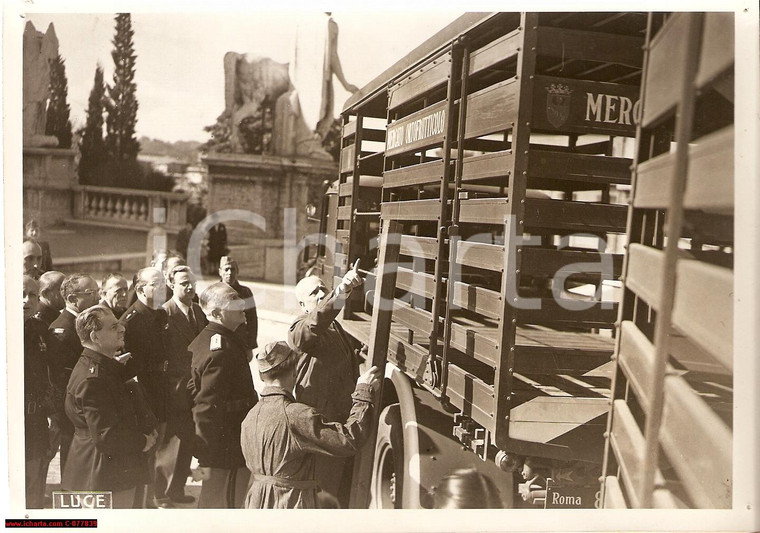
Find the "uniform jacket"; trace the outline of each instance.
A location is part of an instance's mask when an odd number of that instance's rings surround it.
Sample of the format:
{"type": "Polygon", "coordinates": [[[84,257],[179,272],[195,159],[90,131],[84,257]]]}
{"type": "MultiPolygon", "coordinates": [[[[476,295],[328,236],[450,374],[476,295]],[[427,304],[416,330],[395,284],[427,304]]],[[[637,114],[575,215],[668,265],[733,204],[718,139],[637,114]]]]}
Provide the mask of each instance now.
{"type": "MultiPolygon", "coordinates": [[[[249,349],[253,349],[258,346],[257,342],[258,326],[257,310],[255,305],[245,310],[246,320],[246,324],[241,325],[235,332],[242,336],[245,340],[249,349]]],[[[251,303],[253,299],[252,291],[248,288],[236,281],[235,283],[230,285],[236,292],[240,298],[244,300],[248,299],[251,303]]]]}
{"type": "Polygon", "coordinates": [[[89,349],[85,349],[73,371],[67,388],[65,406],[67,416],[74,423],[75,433],[63,474],[62,487],[66,490],[124,490],[148,482],[147,457],[142,451],[146,443],[146,436],[138,429],[139,413],[132,395],[124,382],[122,366],[117,361],[89,349]]]}
{"type": "Polygon", "coordinates": [[[47,304],[40,301],[37,312],[35,316],[38,319],[48,327],[59,317],[61,311],[47,304]]]}
{"type": "Polygon", "coordinates": [[[189,351],[188,346],[205,327],[208,322],[199,305],[191,304],[196,323],[194,328],[173,298],[167,302],[163,306],[167,313],[169,326],[168,333],[169,362],[168,367],[169,395],[169,410],[172,415],[190,416],[192,402],[187,387],[190,377],[190,370],[192,362],[192,352],[189,351]]]}
{"type": "Polygon", "coordinates": [[[168,344],[168,319],[165,309],[152,310],[138,300],[125,312],[121,320],[125,327],[125,351],[131,352],[132,356],[125,365],[126,377],[136,376],[144,389],[149,406],[159,421],[165,421],[169,391],[168,372],[169,349],[168,344]]]}
{"type": "Polygon", "coordinates": [[[24,411],[26,460],[46,456],[48,452],[48,423],[47,416],[53,413],[56,407],[53,392],[53,386],[49,373],[49,348],[50,344],[47,326],[33,317],[24,322],[24,411]]]}
{"type": "Polygon", "coordinates": [[[240,445],[240,425],[250,409],[258,400],[253,384],[246,348],[239,337],[225,327],[212,322],[201,332],[189,346],[192,354],[191,378],[188,385],[193,401],[193,416],[195,427],[194,455],[198,458],[200,466],[229,469],[245,466],[240,445]]]}
{"type": "Polygon", "coordinates": [[[290,345],[301,352],[297,366],[297,380],[295,395],[298,401],[313,407],[329,421],[345,422],[351,409],[351,397],[358,375],[358,362],[346,335],[341,326],[334,320],[340,310],[334,308],[335,295],[333,293],[324,299],[313,312],[299,316],[290,328],[288,340],[290,345]]]}
{"type": "Polygon", "coordinates": [[[316,455],[341,456],[350,456],[355,454],[366,439],[370,428],[371,388],[366,384],[358,384],[352,396],[353,400],[350,415],[345,425],[334,422],[328,422],[314,409],[302,403],[297,403],[289,392],[279,387],[267,387],[262,393],[261,401],[252,409],[243,422],[241,441],[247,467],[252,473],[252,482],[246,500],[246,508],[315,508],[317,489],[314,473],[316,455]]]}
{"type": "Polygon", "coordinates": [[[110,310],[118,320],[125,314],[126,308],[120,307],[113,307],[108,304],[105,300],[101,299],[98,304],[110,310]]]}
{"type": "MultiPolygon", "coordinates": [[[[52,347],[51,352],[51,374],[57,396],[58,412],[63,415],[65,391],[73,369],[79,358],[83,349],[75,329],[75,322],[76,318],[69,310],[65,309],[60,312],[59,317],[52,322],[49,328],[52,347]]],[[[60,417],[64,424],[68,423],[65,415],[60,417]]]]}

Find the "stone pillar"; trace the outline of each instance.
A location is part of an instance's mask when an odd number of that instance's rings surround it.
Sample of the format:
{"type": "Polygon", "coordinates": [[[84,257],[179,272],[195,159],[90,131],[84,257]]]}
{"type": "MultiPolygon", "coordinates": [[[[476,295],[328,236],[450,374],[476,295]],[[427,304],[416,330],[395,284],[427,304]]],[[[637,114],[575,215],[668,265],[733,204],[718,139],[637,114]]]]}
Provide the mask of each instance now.
{"type": "Polygon", "coordinates": [[[285,265],[286,228],[285,217],[286,209],[292,209],[295,216],[295,240],[288,245],[295,245],[308,234],[318,232],[318,223],[308,221],[305,211],[307,203],[317,203],[324,189],[323,181],[336,179],[337,167],[335,163],[321,159],[291,158],[267,155],[229,154],[210,154],[202,160],[207,165],[209,178],[208,214],[222,217],[219,221],[226,225],[230,252],[239,262],[241,278],[281,282],[285,281],[287,268],[295,269],[297,265],[285,265]],[[264,230],[239,217],[226,218],[225,214],[234,209],[261,216],[266,224],[264,230]]]}
{"type": "Polygon", "coordinates": [[[76,175],[74,158],[75,152],[69,149],[25,147],[23,151],[23,207],[24,219],[36,218],[42,226],[48,226],[73,217],[74,202],[72,188],[76,183],[76,175]]]}

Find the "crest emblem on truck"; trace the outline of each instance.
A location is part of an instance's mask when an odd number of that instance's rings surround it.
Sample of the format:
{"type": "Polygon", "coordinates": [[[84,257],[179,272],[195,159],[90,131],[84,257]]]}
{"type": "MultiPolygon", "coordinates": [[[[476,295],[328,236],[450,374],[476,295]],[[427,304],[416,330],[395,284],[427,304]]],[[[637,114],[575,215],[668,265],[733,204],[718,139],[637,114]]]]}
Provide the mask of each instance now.
{"type": "Polygon", "coordinates": [[[547,93],[546,112],[549,123],[557,128],[563,126],[569,117],[570,111],[570,101],[572,91],[569,86],[561,84],[552,84],[546,87],[547,93]]]}

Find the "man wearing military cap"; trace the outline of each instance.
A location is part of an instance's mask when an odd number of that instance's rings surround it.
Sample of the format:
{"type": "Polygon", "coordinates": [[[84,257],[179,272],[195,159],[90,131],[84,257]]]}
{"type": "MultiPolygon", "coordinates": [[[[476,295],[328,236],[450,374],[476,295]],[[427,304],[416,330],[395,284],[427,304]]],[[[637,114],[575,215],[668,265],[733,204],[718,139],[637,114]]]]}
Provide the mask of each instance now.
{"type": "Polygon", "coordinates": [[[51,416],[51,431],[54,442],[60,442],[60,461],[62,470],[65,466],[74,429],[64,412],[64,396],[71,373],[82,352],[82,347],[75,328],[75,320],[80,312],[96,304],[98,300],[98,286],[94,279],[84,274],[76,273],[66,277],[61,285],[60,291],[64,301],[65,307],[57,319],[51,323],[49,330],[52,334],[50,351],[54,386],[56,391],[56,402],[57,412],[51,416]]]}
{"type": "Polygon", "coordinates": [[[193,416],[195,428],[194,454],[198,459],[202,481],[202,487],[198,504],[198,508],[241,508],[249,476],[241,450],[240,437],[240,424],[250,409],[258,400],[253,384],[249,363],[251,353],[240,337],[234,333],[238,326],[245,323],[244,303],[233,289],[224,283],[216,283],[207,288],[200,297],[200,306],[210,322],[189,346],[192,356],[191,377],[187,387],[193,399],[193,416]]]}
{"type": "Polygon", "coordinates": [[[238,295],[246,304],[245,310],[246,322],[238,328],[237,333],[242,336],[246,343],[248,348],[252,350],[257,348],[258,321],[256,306],[252,292],[249,288],[242,285],[238,279],[239,268],[236,260],[229,256],[223,256],[220,260],[219,274],[221,281],[233,288],[238,295]]]}
{"type": "MultiPolygon", "coordinates": [[[[168,320],[167,313],[162,307],[166,297],[166,287],[164,277],[159,269],[148,267],[138,271],[135,286],[136,301],[130,306],[120,320],[126,329],[124,347],[131,356],[125,365],[126,377],[136,376],[144,389],[148,404],[159,422],[158,432],[160,443],[163,438],[166,426],[169,389],[168,374],[168,320]]],[[[147,508],[159,507],[164,508],[175,507],[169,500],[154,501],[153,485],[151,481],[144,497],[143,505],[147,508]]],[[[152,481],[155,476],[155,449],[148,455],[152,481]]]]}
{"type": "Polygon", "coordinates": [[[154,429],[146,435],[139,423],[143,416],[124,380],[123,366],[114,359],[124,342],[124,327],[109,310],[97,305],[81,312],[76,320],[76,330],[84,349],[71,374],[65,403],[66,413],[75,426],[75,435],[68,460],[62,476],[62,489],[72,491],[112,491],[113,508],[131,508],[135,497],[135,489],[148,481],[147,453],[156,443],[157,433],[154,429]]]}
{"type": "Polygon", "coordinates": [[[315,460],[317,456],[350,456],[356,453],[366,439],[370,429],[372,400],[372,390],[379,382],[379,370],[374,366],[358,378],[352,396],[352,405],[348,419],[345,424],[327,421],[317,410],[295,400],[292,394],[296,381],[297,354],[291,350],[287,343],[281,341],[268,344],[256,357],[260,376],[265,385],[260,401],[248,414],[242,424],[241,440],[246,463],[252,474],[252,481],[246,500],[246,508],[317,508],[319,481],[315,476],[315,460]]]}

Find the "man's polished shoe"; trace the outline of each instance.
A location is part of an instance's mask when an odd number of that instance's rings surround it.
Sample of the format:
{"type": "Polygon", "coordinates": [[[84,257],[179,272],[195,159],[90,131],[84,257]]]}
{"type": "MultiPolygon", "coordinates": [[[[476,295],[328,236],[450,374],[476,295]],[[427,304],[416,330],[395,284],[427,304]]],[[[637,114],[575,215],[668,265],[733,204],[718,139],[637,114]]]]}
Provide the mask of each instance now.
{"type": "Polygon", "coordinates": [[[175,505],[168,499],[163,499],[159,500],[154,498],[153,503],[155,506],[155,508],[162,509],[168,509],[175,508],[175,505]]]}
{"type": "Polygon", "coordinates": [[[197,500],[191,495],[179,494],[177,495],[171,495],[170,498],[172,502],[180,504],[190,504],[195,502],[197,500]]]}

